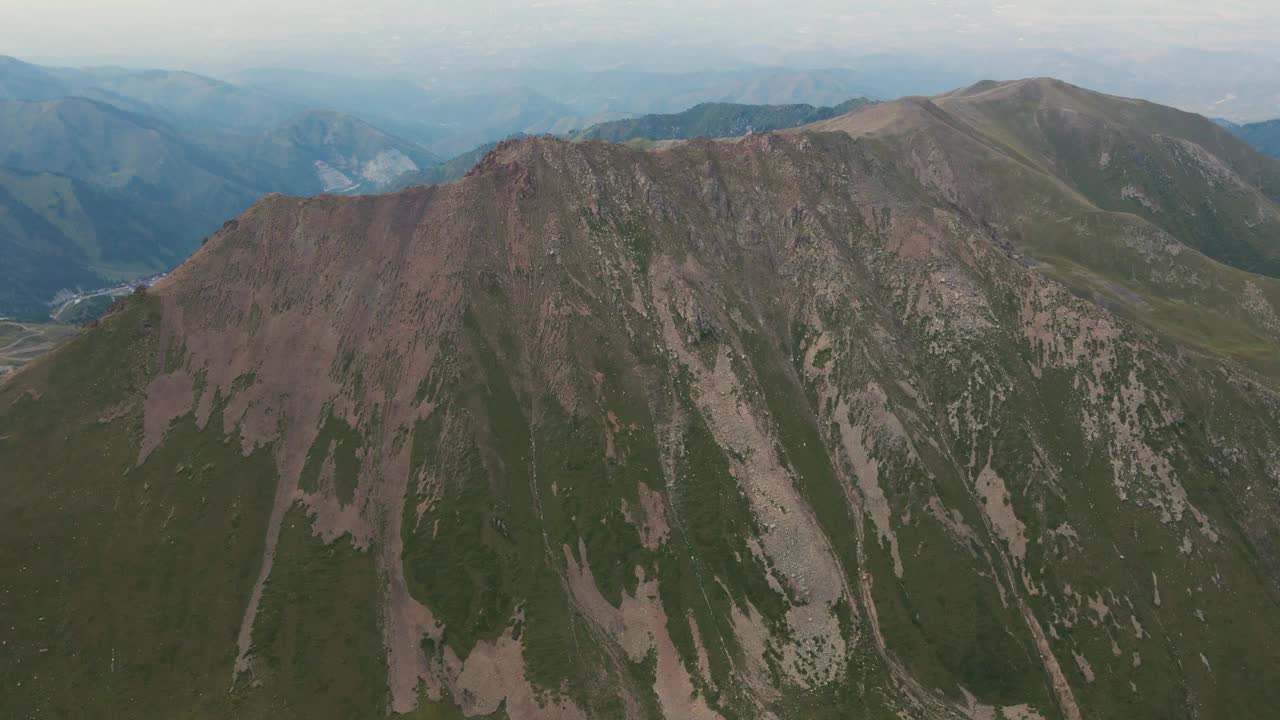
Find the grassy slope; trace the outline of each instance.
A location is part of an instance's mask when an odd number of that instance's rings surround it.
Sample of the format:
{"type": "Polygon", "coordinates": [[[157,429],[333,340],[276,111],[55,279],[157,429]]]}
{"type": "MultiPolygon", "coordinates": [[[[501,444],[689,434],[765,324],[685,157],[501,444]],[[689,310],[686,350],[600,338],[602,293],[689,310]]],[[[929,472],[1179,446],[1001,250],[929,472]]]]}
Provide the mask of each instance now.
{"type": "Polygon", "coordinates": [[[1280,183],[1280,165],[1254,152],[1202,118],[1146,103],[1098,95],[1053,80],[985,84],[931,101],[907,100],[868,111],[892,110],[897,120],[884,127],[866,125],[865,112],[817,126],[868,136],[888,163],[905,156],[932,158],[929,167],[917,161],[910,166],[934,202],[956,205],[985,228],[989,237],[1086,298],[1122,316],[1136,320],[1182,346],[1212,355],[1226,354],[1270,377],[1280,377],[1280,356],[1275,349],[1277,328],[1244,306],[1243,299],[1253,292],[1274,304],[1280,300],[1280,282],[1246,271],[1265,271],[1280,253],[1272,227],[1280,231],[1280,206],[1268,197],[1280,183]],[[1243,189],[1221,179],[1158,134],[1187,139],[1213,153],[1238,177],[1258,183],[1243,189]],[[1121,191],[1137,185],[1159,204],[1148,209],[1121,191]]]}
{"type": "Polygon", "coordinates": [[[263,678],[269,689],[243,688],[228,694],[238,626],[262,557],[263,531],[275,486],[275,471],[266,448],[244,457],[237,443],[222,432],[218,411],[203,431],[188,417],[174,423],[165,442],[140,465],[136,465],[141,422],[138,392],[155,375],[156,301],[137,295],[107,321],[87,331],[0,392],[0,464],[6,468],[0,536],[0,610],[11,622],[4,629],[2,714],[11,717],[81,717],[87,709],[120,718],[185,717],[276,717],[279,713],[365,719],[383,707],[376,583],[368,553],[320,545],[294,516],[280,545],[281,567],[265,595],[259,623],[263,678]],[[63,457],[56,470],[41,470],[45,457],[63,457]],[[341,596],[321,591],[343,587],[341,596]],[[332,622],[338,611],[350,620],[332,622]]]}
{"type": "Polygon", "coordinates": [[[971,95],[946,96],[939,101],[940,106],[972,124],[977,131],[1070,185],[1101,210],[1136,214],[1172,234],[1182,242],[1225,264],[1272,276],[1280,276],[1280,203],[1280,163],[1256,152],[1204,117],[1145,102],[1104,96],[1056,81],[1024,81],[971,95]],[[1188,141],[1213,155],[1207,164],[1177,140],[1188,141]]]}
{"type": "Polygon", "coordinates": [[[138,467],[139,392],[155,372],[153,347],[158,323],[157,303],[138,296],[110,322],[82,335],[44,361],[23,380],[3,387],[0,460],[7,469],[0,565],[7,568],[0,598],[6,617],[25,619],[6,629],[4,714],[14,716],[76,717],[88,707],[120,717],[152,717],[177,711],[186,714],[224,706],[226,695],[226,663],[232,659],[239,619],[261,555],[262,530],[273,489],[270,464],[261,452],[246,458],[214,428],[201,434],[188,419],[175,427],[170,440],[138,467]],[[54,454],[63,458],[56,469],[37,469],[38,463],[54,454]],[[26,392],[38,387],[39,399],[26,392]]]}

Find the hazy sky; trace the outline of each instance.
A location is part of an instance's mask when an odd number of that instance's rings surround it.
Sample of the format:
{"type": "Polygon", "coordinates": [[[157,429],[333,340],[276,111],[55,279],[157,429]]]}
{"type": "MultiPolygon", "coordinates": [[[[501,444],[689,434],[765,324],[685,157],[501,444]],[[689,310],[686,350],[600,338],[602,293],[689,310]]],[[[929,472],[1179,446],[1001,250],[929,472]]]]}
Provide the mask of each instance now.
{"type": "Polygon", "coordinates": [[[965,0],[537,0],[0,0],[0,53],[41,61],[220,68],[269,64],[326,67],[489,61],[495,63],[534,59],[550,64],[564,61],[563,49],[593,45],[592,61],[637,64],[772,62],[792,57],[837,59],[889,49],[977,49],[1039,47],[1073,50],[1108,48],[1147,52],[1175,46],[1219,50],[1253,50],[1276,56],[1280,47],[1280,0],[1016,0],[994,3],[965,0]]]}

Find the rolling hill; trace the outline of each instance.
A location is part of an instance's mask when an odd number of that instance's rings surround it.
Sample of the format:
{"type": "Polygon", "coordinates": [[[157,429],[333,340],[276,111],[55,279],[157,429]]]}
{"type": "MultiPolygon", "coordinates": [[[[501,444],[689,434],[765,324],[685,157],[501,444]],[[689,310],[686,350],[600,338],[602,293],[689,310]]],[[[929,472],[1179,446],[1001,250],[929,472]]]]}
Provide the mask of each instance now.
{"type": "Polygon", "coordinates": [[[1246,237],[1242,254],[1222,225],[1186,222],[1187,199],[1266,219],[1271,161],[1190,115],[1036,79],[880,104],[784,133],[668,143],[657,149],[539,137],[501,144],[461,181],[378,196],[264,197],[161,282],[0,387],[0,567],[0,614],[6,621],[3,715],[74,715],[90,703],[102,714],[139,717],[874,718],[1168,718],[1264,716],[1280,699],[1268,675],[1280,660],[1280,554],[1280,289],[1261,235],[1246,237]]]}

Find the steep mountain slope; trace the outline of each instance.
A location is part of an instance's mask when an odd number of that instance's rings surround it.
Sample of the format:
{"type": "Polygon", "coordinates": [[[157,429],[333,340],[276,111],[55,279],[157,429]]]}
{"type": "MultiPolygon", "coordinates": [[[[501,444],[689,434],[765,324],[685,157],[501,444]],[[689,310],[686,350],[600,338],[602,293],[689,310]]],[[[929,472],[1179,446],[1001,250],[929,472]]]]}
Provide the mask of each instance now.
{"type": "Polygon", "coordinates": [[[1280,282],[1214,262],[1139,214],[1101,210],[1054,173],[998,147],[935,102],[913,101],[866,109],[822,130],[678,143],[658,151],[538,138],[502,145],[462,181],[382,196],[263,199],[151,292],[136,295],[97,326],[0,387],[0,568],[0,615],[5,616],[4,715],[73,715],[87,703],[113,717],[373,717],[642,718],[1170,718],[1259,716],[1280,699],[1267,675],[1280,659],[1277,535],[1280,512],[1280,282]],[[1117,315],[1103,299],[1132,291],[1120,280],[1029,259],[1058,243],[1131,269],[1144,298],[1179,295],[1184,306],[1117,315]],[[1168,319],[1253,324],[1249,368],[1236,351],[1189,345],[1168,319]]]}
{"type": "Polygon", "coordinates": [[[1280,157],[1280,120],[1271,120],[1262,122],[1239,125],[1232,124],[1228,128],[1231,132],[1263,153],[1273,157],[1280,157]]]}
{"type": "Polygon", "coordinates": [[[812,123],[842,115],[870,104],[866,99],[856,98],[831,107],[815,107],[806,104],[790,105],[747,105],[724,103],[703,103],[679,113],[663,115],[647,115],[637,118],[601,123],[571,134],[572,139],[623,142],[635,139],[661,140],[700,137],[737,137],[753,132],[768,132],[812,123]]]}

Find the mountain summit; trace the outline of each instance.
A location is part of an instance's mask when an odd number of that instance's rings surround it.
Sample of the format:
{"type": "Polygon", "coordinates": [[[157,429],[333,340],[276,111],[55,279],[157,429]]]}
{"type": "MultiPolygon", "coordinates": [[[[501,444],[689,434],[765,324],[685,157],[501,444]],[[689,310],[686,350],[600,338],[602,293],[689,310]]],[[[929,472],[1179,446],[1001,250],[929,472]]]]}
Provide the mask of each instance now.
{"type": "Polygon", "coordinates": [[[1280,284],[1273,275],[1276,165],[1198,117],[1046,81],[1020,81],[873,106],[788,133],[670,143],[656,150],[539,137],[501,144],[462,181],[379,196],[264,199],[213,237],[178,270],[0,388],[0,564],[19,570],[0,580],[6,715],[75,715],[88,705],[114,717],[846,718],[1152,718],[1253,716],[1280,700],[1267,674],[1280,662],[1276,516],[1280,518],[1280,284]]]}

